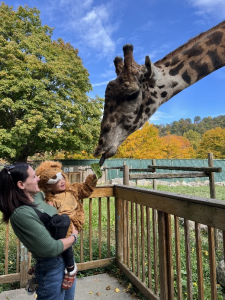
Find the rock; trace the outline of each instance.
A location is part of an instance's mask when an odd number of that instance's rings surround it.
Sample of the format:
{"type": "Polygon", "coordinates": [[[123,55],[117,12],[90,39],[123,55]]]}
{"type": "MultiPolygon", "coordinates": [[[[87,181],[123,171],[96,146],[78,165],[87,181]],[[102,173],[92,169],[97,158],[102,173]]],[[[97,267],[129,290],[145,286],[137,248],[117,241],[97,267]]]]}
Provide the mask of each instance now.
{"type": "Polygon", "coordinates": [[[218,265],[216,269],[217,277],[217,281],[224,289],[225,287],[225,267],[224,260],[221,260],[218,265]]]}

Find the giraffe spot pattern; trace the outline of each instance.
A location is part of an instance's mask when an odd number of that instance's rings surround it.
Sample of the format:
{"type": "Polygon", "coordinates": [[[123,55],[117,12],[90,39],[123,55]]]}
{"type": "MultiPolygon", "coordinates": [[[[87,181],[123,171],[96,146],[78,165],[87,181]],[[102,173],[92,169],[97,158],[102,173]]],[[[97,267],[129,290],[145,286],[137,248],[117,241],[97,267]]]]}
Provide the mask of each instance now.
{"type": "Polygon", "coordinates": [[[143,91],[142,94],[142,98],[145,98],[145,91],[143,91]]]}
{"type": "Polygon", "coordinates": [[[115,122],[115,118],[112,116],[111,115],[109,119],[111,123],[114,123],[115,122]]]}
{"type": "Polygon", "coordinates": [[[165,85],[162,85],[157,87],[160,89],[161,89],[165,87],[165,85]]]}
{"type": "Polygon", "coordinates": [[[128,131],[133,127],[129,125],[125,125],[124,128],[127,132],[128,131]]]}
{"type": "Polygon", "coordinates": [[[208,51],[207,54],[210,58],[212,62],[214,69],[216,70],[224,65],[222,64],[224,63],[222,63],[220,58],[217,52],[217,50],[213,50],[215,51],[208,51]]]}
{"type": "Polygon", "coordinates": [[[155,104],[155,101],[151,98],[150,97],[146,103],[147,106],[153,104],[155,104]]]}
{"type": "Polygon", "coordinates": [[[184,66],[184,64],[182,61],[178,66],[170,70],[169,73],[171,76],[176,76],[179,72],[184,66]]]}
{"type": "Polygon", "coordinates": [[[150,112],[150,108],[149,107],[145,109],[145,113],[148,114],[150,112]]]}
{"type": "Polygon", "coordinates": [[[215,45],[219,45],[223,36],[223,33],[218,31],[208,35],[208,39],[206,43],[207,46],[215,45]]]}
{"type": "Polygon", "coordinates": [[[179,61],[179,59],[177,55],[173,57],[171,62],[170,65],[171,66],[172,66],[176,65],[179,61]]]}
{"type": "Polygon", "coordinates": [[[156,97],[154,98],[158,99],[157,94],[157,92],[155,90],[153,94],[153,92],[151,92],[151,96],[156,97]]]}
{"type": "Polygon", "coordinates": [[[169,67],[170,66],[170,62],[169,61],[164,64],[165,67],[169,67]]]}
{"type": "Polygon", "coordinates": [[[192,48],[185,51],[182,53],[185,55],[189,58],[201,55],[202,54],[204,50],[203,49],[199,44],[200,43],[196,43],[192,48]]]}
{"type": "Polygon", "coordinates": [[[191,68],[197,72],[197,77],[196,81],[197,81],[209,74],[209,72],[208,65],[205,63],[201,64],[199,59],[199,61],[195,62],[196,61],[190,61],[189,66],[190,64],[191,68]]]}
{"type": "Polygon", "coordinates": [[[134,124],[137,124],[140,119],[142,119],[143,111],[143,107],[144,109],[143,104],[141,104],[139,111],[134,122],[134,124]]]}
{"type": "Polygon", "coordinates": [[[188,74],[187,69],[182,75],[183,80],[188,84],[192,83],[191,82],[191,78],[188,74]]]}
{"type": "Polygon", "coordinates": [[[161,97],[164,98],[167,96],[167,92],[165,91],[161,93],[161,97]]]}
{"type": "Polygon", "coordinates": [[[178,82],[173,81],[171,84],[172,89],[173,88],[177,86],[178,84],[178,82]]]}

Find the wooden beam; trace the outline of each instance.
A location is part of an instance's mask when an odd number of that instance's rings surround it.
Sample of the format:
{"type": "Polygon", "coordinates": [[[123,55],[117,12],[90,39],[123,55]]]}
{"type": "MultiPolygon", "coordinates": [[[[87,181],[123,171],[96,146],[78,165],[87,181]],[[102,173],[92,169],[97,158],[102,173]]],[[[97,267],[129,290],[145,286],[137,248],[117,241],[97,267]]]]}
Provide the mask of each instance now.
{"type": "Polygon", "coordinates": [[[78,271],[81,271],[91,269],[102,267],[103,267],[107,266],[115,262],[115,258],[106,258],[108,259],[104,259],[92,261],[80,263],[77,263],[78,271]]]}
{"type": "Polygon", "coordinates": [[[129,175],[130,179],[162,179],[179,178],[187,178],[204,177],[208,177],[208,174],[204,172],[197,172],[193,173],[163,173],[145,174],[140,174],[142,173],[136,174],[131,174],[129,175]]]}
{"type": "Polygon", "coordinates": [[[117,260],[117,264],[119,268],[130,280],[141,292],[144,296],[145,295],[148,300],[160,300],[160,298],[149,289],[146,285],[147,284],[142,283],[140,279],[123,264],[122,262],[118,261],[117,260]]]}
{"type": "Polygon", "coordinates": [[[13,273],[15,274],[1,275],[0,278],[0,284],[6,283],[10,283],[18,281],[20,281],[20,273],[13,273]]]}
{"type": "MultiPolygon", "coordinates": [[[[149,165],[148,168],[160,169],[169,170],[173,170],[190,171],[196,171],[213,172],[222,172],[222,168],[220,167],[193,167],[177,166],[160,166],[156,165],[156,166],[149,165]]],[[[133,170],[132,168],[131,170],[133,170]]]]}

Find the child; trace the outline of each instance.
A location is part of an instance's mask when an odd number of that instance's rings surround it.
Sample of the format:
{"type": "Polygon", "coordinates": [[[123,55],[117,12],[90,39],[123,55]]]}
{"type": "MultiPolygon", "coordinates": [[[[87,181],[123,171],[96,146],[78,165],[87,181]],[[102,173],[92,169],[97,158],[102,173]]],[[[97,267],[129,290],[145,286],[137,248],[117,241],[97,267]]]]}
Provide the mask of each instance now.
{"type": "MultiPolygon", "coordinates": [[[[76,183],[70,184],[67,179],[65,174],[61,171],[61,163],[52,161],[45,161],[36,169],[36,174],[40,179],[38,183],[40,189],[44,192],[45,196],[45,201],[49,204],[54,206],[58,211],[58,215],[68,215],[70,219],[70,223],[69,228],[67,232],[67,236],[71,235],[72,231],[72,226],[74,226],[78,233],[80,232],[84,223],[84,212],[82,204],[80,202],[81,199],[88,198],[92,193],[97,183],[96,175],[94,174],[89,175],[83,183],[76,183]]],[[[62,286],[63,289],[68,289],[72,286],[76,276],[77,269],[74,263],[72,247],[63,252],[63,257],[65,261],[66,266],[65,273],[66,274],[63,281],[62,286]]],[[[53,236],[57,239],[62,238],[62,236],[59,237],[53,236]]],[[[52,234],[51,230],[48,231],[52,234]]]]}

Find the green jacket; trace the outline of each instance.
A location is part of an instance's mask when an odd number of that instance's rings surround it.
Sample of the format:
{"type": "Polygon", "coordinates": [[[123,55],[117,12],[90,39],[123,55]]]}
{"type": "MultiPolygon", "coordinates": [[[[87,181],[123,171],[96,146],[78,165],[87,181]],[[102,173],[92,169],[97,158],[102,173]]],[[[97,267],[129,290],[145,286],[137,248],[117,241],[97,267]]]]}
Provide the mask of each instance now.
{"type": "MultiPolygon", "coordinates": [[[[55,257],[63,252],[63,245],[62,241],[53,239],[48,231],[40,220],[33,208],[25,205],[16,209],[11,215],[10,220],[12,227],[16,235],[26,248],[31,252],[33,257],[36,258],[55,257]]],[[[53,207],[44,202],[44,198],[43,194],[39,192],[35,195],[34,199],[34,203],[38,205],[37,207],[41,212],[45,212],[51,216],[57,214],[57,209],[53,207]]]]}

